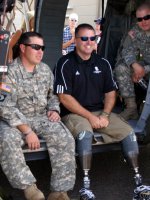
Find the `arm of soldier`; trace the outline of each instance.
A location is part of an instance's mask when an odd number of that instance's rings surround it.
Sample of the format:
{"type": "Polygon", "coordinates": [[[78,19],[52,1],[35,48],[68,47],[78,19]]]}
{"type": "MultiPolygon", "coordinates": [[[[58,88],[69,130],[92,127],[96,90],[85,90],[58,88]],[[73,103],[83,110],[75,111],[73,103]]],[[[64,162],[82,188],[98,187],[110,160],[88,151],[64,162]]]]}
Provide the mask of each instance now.
{"type": "Polygon", "coordinates": [[[136,62],[135,62],[132,64],[131,65],[133,69],[133,72],[132,79],[134,82],[138,82],[139,80],[145,76],[145,71],[144,67],[140,64],[136,62]]]}
{"type": "Polygon", "coordinates": [[[60,101],[70,112],[81,116],[89,120],[90,123],[92,127],[96,129],[96,128],[100,128],[100,121],[98,117],[94,115],[89,111],[82,106],[74,97],[68,94],[64,94],[60,93],[61,94],[58,94],[60,101]]]}
{"type": "Polygon", "coordinates": [[[61,118],[60,117],[59,113],[56,111],[55,111],[51,110],[53,111],[48,111],[47,113],[48,119],[52,122],[56,122],[60,121],[61,118]]]}
{"type": "Polygon", "coordinates": [[[138,80],[142,78],[144,75],[145,77],[145,70],[141,64],[139,64],[139,61],[137,59],[138,56],[136,55],[140,52],[137,51],[138,49],[139,48],[135,49],[135,45],[133,45],[133,40],[135,44],[136,42],[135,32],[136,31],[132,30],[128,32],[128,35],[125,40],[123,46],[122,52],[122,56],[124,60],[127,65],[132,67],[134,72],[132,78],[134,82],[138,82],[138,80]]]}
{"type": "Polygon", "coordinates": [[[5,83],[3,84],[7,85],[4,87],[7,87],[7,92],[5,93],[5,97],[1,103],[0,101],[0,115],[2,119],[8,123],[10,127],[16,127],[21,124],[26,124],[27,122],[27,120],[25,116],[20,111],[17,106],[18,96],[18,89],[17,84],[15,78],[15,76],[12,71],[11,73],[9,68],[8,74],[5,78],[5,83]],[[9,92],[8,90],[9,88],[9,92]]]}
{"type": "Polygon", "coordinates": [[[102,114],[98,117],[100,118],[101,128],[107,127],[109,124],[109,116],[115,104],[116,98],[116,92],[114,91],[110,91],[112,92],[105,93],[104,104],[104,108],[102,114]]]}
{"type": "Polygon", "coordinates": [[[122,51],[122,56],[124,59],[125,63],[129,66],[133,68],[133,74],[132,78],[134,82],[138,82],[138,80],[142,78],[144,75],[145,77],[145,70],[141,64],[140,65],[137,59],[136,52],[137,51],[133,46],[131,41],[130,45],[125,47],[122,51]]]}
{"type": "Polygon", "coordinates": [[[23,133],[21,134],[24,134],[26,142],[28,145],[29,149],[34,150],[39,149],[40,147],[40,142],[37,135],[36,134],[27,124],[22,124],[17,126],[18,130],[21,130],[19,131],[23,133]]]}
{"type": "Polygon", "coordinates": [[[50,82],[48,79],[49,83],[49,89],[47,99],[47,111],[55,111],[59,113],[60,113],[60,109],[59,105],[60,103],[58,98],[57,95],[54,94],[54,76],[51,70],[49,68],[49,76],[48,76],[50,80],[50,82]]]}
{"type": "Polygon", "coordinates": [[[22,114],[17,106],[17,100],[18,93],[17,95],[18,90],[16,81],[15,76],[13,73],[13,70],[11,73],[11,68],[8,73],[9,73],[6,77],[7,89],[9,85],[10,86],[10,90],[7,94],[4,100],[5,101],[0,102],[0,115],[4,121],[6,121],[9,125],[10,127],[14,127],[21,131],[22,133],[26,133],[26,140],[28,144],[29,148],[33,149],[38,147],[37,142],[37,136],[32,136],[35,134],[31,134],[31,130],[32,131],[27,124],[27,120],[25,116],[22,114]],[[32,137],[36,138],[36,139],[31,139],[31,137],[32,137]],[[33,145],[33,143],[36,143],[36,145],[33,145]],[[28,138],[30,138],[29,140],[28,142],[28,138]]]}
{"type": "Polygon", "coordinates": [[[123,43],[122,53],[121,51],[122,57],[127,65],[130,66],[131,66],[132,63],[136,62],[136,49],[134,47],[132,39],[128,34],[123,43]]]}

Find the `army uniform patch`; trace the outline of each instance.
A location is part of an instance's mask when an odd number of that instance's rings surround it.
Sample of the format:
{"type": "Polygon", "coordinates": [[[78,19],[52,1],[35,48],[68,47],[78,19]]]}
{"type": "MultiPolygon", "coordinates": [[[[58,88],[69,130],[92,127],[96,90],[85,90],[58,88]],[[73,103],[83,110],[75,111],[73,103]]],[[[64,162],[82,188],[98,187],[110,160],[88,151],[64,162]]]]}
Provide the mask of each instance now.
{"type": "Polygon", "coordinates": [[[8,92],[11,92],[11,88],[10,85],[7,84],[3,82],[0,82],[0,90],[8,92]]]}
{"type": "Polygon", "coordinates": [[[3,102],[5,99],[7,95],[3,94],[0,93],[0,102],[3,102]]]}
{"type": "Polygon", "coordinates": [[[0,105],[4,105],[5,102],[5,105],[7,101],[10,97],[10,93],[3,91],[0,90],[0,105]]]}

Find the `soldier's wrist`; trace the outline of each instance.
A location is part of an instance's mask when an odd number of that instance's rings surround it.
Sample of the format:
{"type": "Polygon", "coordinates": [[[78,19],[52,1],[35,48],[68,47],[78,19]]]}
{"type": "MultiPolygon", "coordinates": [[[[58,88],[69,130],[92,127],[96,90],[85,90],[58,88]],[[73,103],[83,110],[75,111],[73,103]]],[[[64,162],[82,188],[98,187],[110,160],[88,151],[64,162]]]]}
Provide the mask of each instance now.
{"type": "Polygon", "coordinates": [[[33,133],[33,132],[31,128],[28,128],[27,130],[22,133],[26,136],[25,137],[32,133],[33,133]]]}

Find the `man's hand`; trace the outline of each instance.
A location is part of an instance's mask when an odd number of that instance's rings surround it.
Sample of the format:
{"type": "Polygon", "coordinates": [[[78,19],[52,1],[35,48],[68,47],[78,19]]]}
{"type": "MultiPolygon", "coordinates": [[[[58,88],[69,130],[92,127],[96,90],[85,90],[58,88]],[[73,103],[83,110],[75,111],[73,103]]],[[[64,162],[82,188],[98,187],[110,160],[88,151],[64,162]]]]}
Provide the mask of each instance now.
{"type": "Polygon", "coordinates": [[[92,114],[88,119],[93,129],[105,128],[106,127],[109,125],[109,118],[105,116],[101,115],[100,116],[96,116],[92,114]]]}
{"type": "Polygon", "coordinates": [[[27,144],[28,144],[29,149],[34,150],[41,148],[40,147],[40,142],[38,137],[32,130],[32,132],[27,135],[26,135],[25,139],[27,144]]]}
{"type": "Polygon", "coordinates": [[[60,118],[59,114],[55,111],[48,111],[47,113],[48,119],[52,122],[56,122],[60,121],[61,118],[60,118]]]}
{"type": "Polygon", "coordinates": [[[99,117],[92,114],[91,114],[89,118],[88,119],[93,129],[96,129],[101,128],[100,125],[100,121],[99,117]]]}
{"type": "Polygon", "coordinates": [[[100,128],[106,128],[109,124],[109,118],[107,116],[101,115],[99,116],[100,122],[100,128]]]}
{"type": "Polygon", "coordinates": [[[145,71],[143,67],[139,64],[138,63],[134,63],[132,64],[133,70],[134,71],[132,77],[133,82],[137,82],[142,78],[145,76],[145,71]]]}

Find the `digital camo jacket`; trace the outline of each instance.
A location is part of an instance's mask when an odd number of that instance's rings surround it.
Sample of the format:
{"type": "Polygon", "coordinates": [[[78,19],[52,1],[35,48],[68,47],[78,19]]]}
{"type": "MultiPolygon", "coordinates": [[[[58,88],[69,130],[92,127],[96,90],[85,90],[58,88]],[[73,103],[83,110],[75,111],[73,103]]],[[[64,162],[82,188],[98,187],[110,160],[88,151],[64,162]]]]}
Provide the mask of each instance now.
{"type": "Polygon", "coordinates": [[[32,117],[45,116],[48,110],[54,110],[59,112],[59,102],[57,97],[53,93],[53,75],[50,69],[46,64],[42,63],[36,65],[34,72],[31,73],[26,71],[21,62],[20,58],[17,58],[9,67],[8,73],[5,83],[8,85],[5,87],[10,87],[10,91],[5,94],[3,99],[0,102],[0,115],[10,126],[14,127],[23,124],[27,124],[27,121],[30,120],[32,121],[32,117]]]}
{"type": "Polygon", "coordinates": [[[150,35],[149,35],[144,31],[139,28],[138,25],[136,25],[129,31],[128,35],[122,45],[122,50],[120,59],[118,60],[120,63],[122,62],[129,66],[133,63],[135,62],[139,62],[145,69],[146,73],[150,71],[150,35]]]}

